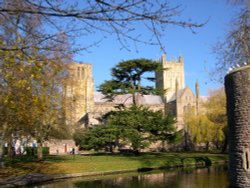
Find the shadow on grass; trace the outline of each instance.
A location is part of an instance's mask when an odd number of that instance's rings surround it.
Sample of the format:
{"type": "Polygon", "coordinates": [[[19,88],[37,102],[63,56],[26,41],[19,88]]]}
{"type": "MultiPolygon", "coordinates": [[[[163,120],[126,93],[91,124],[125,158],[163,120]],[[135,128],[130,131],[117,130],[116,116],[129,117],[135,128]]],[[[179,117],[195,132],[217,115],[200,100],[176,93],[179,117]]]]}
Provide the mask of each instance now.
{"type": "Polygon", "coordinates": [[[10,157],[6,157],[4,158],[5,166],[4,168],[0,168],[0,178],[7,178],[13,176],[18,176],[33,173],[44,173],[57,170],[57,167],[52,164],[53,163],[55,164],[56,162],[61,161],[65,161],[65,158],[61,156],[44,156],[44,160],[38,160],[37,157],[38,156],[21,155],[17,155],[19,156],[10,157]]]}
{"type": "Polygon", "coordinates": [[[185,156],[185,154],[181,155],[177,154],[165,153],[151,153],[149,154],[143,154],[137,157],[130,157],[131,160],[136,160],[140,161],[142,167],[138,169],[139,172],[143,172],[150,171],[156,168],[163,169],[167,169],[175,167],[186,167],[190,166],[197,167],[208,167],[212,165],[212,162],[209,157],[205,156],[185,156]]]}
{"type": "Polygon", "coordinates": [[[149,171],[156,168],[162,168],[185,167],[191,166],[200,167],[207,167],[212,165],[212,161],[222,161],[224,156],[218,155],[199,154],[181,153],[159,153],[154,152],[152,153],[141,153],[138,155],[131,154],[111,153],[95,153],[84,155],[52,155],[44,156],[44,161],[38,161],[36,156],[17,156],[13,158],[6,158],[6,166],[12,167],[13,169],[17,169],[21,171],[30,173],[53,172],[59,173],[61,167],[61,173],[64,173],[64,170],[70,168],[74,169],[75,167],[80,169],[81,165],[85,171],[91,171],[95,168],[98,168],[104,171],[113,169],[107,166],[107,164],[116,163],[118,168],[124,169],[128,169],[132,168],[141,172],[149,171]],[[105,161],[110,162],[105,165],[105,161]]]}
{"type": "MultiPolygon", "coordinates": [[[[195,155],[189,156],[189,154],[185,154],[163,153],[143,153],[138,156],[126,156],[131,160],[135,160],[140,161],[142,168],[138,169],[141,171],[146,171],[152,169],[150,168],[159,167],[167,168],[178,167],[183,167],[192,165],[198,167],[208,167],[212,165],[212,163],[211,159],[207,156],[203,156],[195,155]]],[[[223,157],[221,157],[222,161],[223,157]]]]}
{"type": "MultiPolygon", "coordinates": [[[[5,158],[5,161],[7,165],[18,163],[40,162],[42,163],[45,162],[61,162],[77,160],[83,159],[84,157],[88,157],[103,156],[112,158],[113,157],[122,157],[128,160],[135,160],[139,161],[145,166],[151,167],[153,165],[158,163],[155,162],[164,162],[164,164],[179,164],[184,165],[185,163],[196,162],[194,163],[198,165],[200,164],[204,164],[207,166],[211,166],[212,162],[207,156],[197,156],[195,155],[191,156],[183,154],[165,153],[141,153],[137,155],[133,154],[113,153],[93,153],[95,154],[79,155],[50,155],[44,156],[43,160],[42,161],[38,161],[38,159],[34,156],[16,156],[12,158],[5,158]]],[[[220,158],[218,155],[216,158],[220,158]]]]}
{"type": "Polygon", "coordinates": [[[203,156],[199,156],[197,157],[180,157],[181,162],[184,167],[185,165],[185,161],[189,160],[190,159],[194,161],[195,162],[195,166],[203,166],[208,167],[212,165],[212,161],[207,157],[203,156]]]}
{"type": "Polygon", "coordinates": [[[21,155],[16,155],[18,156],[10,157],[5,157],[4,160],[6,165],[9,165],[17,163],[26,163],[35,162],[39,162],[43,163],[41,162],[52,161],[50,162],[57,161],[66,161],[64,160],[68,158],[68,157],[56,155],[45,155],[42,160],[38,160],[37,156],[21,155]]]}

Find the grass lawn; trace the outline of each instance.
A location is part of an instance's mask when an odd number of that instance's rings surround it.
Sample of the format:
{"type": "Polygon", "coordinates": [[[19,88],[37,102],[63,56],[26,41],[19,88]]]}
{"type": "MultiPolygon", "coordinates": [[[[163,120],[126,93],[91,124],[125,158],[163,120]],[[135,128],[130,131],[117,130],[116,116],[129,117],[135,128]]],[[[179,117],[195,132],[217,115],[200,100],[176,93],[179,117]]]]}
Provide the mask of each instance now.
{"type": "Polygon", "coordinates": [[[209,165],[218,162],[222,162],[227,160],[228,158],[226,154],[219,154],[197,153],[144,153],[138,156],[131,155],[129,156],[118,154],[105,154],[82,156],[84,155],[50,156],[45,156],[43,161],[37,161],[37,159],[33,157],[25,156],[18,156],[14,158],[5,158],[6,168],[0,169],[0,178],[6,178],[6,177],[22,175],[30,173],[60,174],[94,172],[112,171],[119,170],[136,170],[142,168],[163,167],[167,167],[193,164],[197,163],[201,163],[209,165]]]}

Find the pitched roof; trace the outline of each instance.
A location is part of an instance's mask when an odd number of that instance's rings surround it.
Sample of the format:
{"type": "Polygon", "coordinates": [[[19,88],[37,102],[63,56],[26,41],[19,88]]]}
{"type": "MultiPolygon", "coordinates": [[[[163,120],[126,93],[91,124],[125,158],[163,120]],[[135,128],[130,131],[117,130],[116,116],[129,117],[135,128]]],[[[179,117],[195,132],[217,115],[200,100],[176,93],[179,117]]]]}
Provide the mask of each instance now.
{"type": "MultiPolygon", "coordinates": [[[[178,98],[182,97],[187,90],[189,90],[193,93],[191,89],[189,87],[185,87],[185,88],[178,90],[178,98]]],[[[174,93],[168,102],[170,102],[176,100],[176,97],[175,93],[174,93]]]]}
{"type": "MultiPolygon", "coordinates": [[[[150,105],[163,104],[162,98],[160,96],[156,95],[141,95],[139,98],[139,103],[141,104],[150,105]]],[[[132,94],[126,94],[122,95],[117,95],[112,102],[116,104],[132,104],[132,94]]],[[[95,92],[94,95],[94,102],[97,103],[104,103],[109,102],[107,98],[105,98],[105,95],[100,92],[95,92]]]]}

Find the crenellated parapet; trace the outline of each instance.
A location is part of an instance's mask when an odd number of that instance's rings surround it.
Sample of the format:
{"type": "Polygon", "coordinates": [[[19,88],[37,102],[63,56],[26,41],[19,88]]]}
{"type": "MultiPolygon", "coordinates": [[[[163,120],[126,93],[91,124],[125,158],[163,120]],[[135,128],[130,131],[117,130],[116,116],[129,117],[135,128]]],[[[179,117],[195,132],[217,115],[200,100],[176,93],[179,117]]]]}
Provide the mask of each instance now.
{"type": "Polygon", "coordinates": [[[163,71],[156,72],[156,88],[163,90],[164,90],[164,97],[167,103],[168,102],[169,102],[174,94],[176,93],[176,81],[178,84],[178,88],[180,89],[184,89],[185,87],[185,82],[184,65],[184,61],[182,56],[180,56],[178,60],[172,60],[168,61],[166,60],[166,56],[164,53],[159,61],[163,70],[163,71]]]}

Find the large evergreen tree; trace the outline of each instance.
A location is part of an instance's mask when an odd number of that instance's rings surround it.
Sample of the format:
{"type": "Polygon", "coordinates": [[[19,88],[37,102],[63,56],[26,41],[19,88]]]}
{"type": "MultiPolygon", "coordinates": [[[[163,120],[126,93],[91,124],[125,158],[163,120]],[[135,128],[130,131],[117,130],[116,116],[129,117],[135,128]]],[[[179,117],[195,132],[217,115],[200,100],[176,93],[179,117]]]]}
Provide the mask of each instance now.
{"type": "Polygon", "coordinates": [[[143,80],[152,81],[156,80],[154,76],[148,76],[147,73],[151,73],[156,71],[160,71],[160,67],[158,63],[154,61],[147,59],[133,59],[131,60],[123,61],[117,64],[111,71],[112,79],[108,81],[106,81],[102,84],[99,87],[99,91],[100,91],[105,94],[108,98],[112,99],[115,95],[122,94],[132,94],[133,104],[138,104],[138,97],[142,94],[149,94],[157,92],[155,91],[157,90],[150,86],[144,86],[143,84],[143,80]]]}
{"type": "Polygon", "coordinates": [[[162,141],[162,143],[171,142],[175,142],[179,138],[180,134],[176,129],[174,125],[175,121],[172,116],[164,117],[161,111],[152,111],[147,108],[140,106],[133,105],[120,111],[114,111],[110,113],[106,118],[106,123],[102,125],[99,125],[88,130],[84,130],[83,132],[76,133],[74,137],[76,142],[80,146],[85,149],[94,149],[98,150],[107,147],[112,151],[114,146],[129,146],[136,153],[153,143],[158,141],[162,141]]]}

